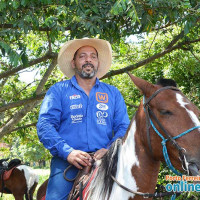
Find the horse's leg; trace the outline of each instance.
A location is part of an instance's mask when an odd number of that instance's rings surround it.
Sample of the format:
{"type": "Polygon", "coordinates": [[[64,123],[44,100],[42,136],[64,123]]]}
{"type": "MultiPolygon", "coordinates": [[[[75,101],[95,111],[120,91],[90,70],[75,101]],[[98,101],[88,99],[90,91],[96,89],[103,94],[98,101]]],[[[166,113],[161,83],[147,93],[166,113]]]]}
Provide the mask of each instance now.
{"type": "Polygon", "coordinates": [[[26,200],[30,200],[29,194],[27,190],[26,190],[25,194],[25,198],[26,200]]]}
{"type": "Polygon", "coordinates": [[[33,200],[33,195],[38,183],[36,181],[30,189],[28,193],[29,195],[29,200],[33,200]]]}
{"type": "Polygon", "coordinates": [[[13,192],[13,195],[15,199],[16,200],[24,200],[24,194],[14,194],[13,192]]]}

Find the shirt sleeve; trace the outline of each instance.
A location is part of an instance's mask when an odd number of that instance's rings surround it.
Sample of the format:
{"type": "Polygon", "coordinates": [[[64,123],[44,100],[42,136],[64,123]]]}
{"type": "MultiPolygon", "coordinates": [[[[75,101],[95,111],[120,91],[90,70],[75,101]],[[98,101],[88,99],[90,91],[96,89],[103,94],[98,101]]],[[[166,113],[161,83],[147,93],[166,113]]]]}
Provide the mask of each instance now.
{"type": "Polygon", "coordinates": [[[66,160],[69,154],[74,149],[68,145],[60,136],[58,132],[60,126],[61,120],[61,114],[62,110],[61,103],[61,92],[59,92],[59,87],[55,87],[55,85],[50,88],[46,94],[41,106],[37,126],[37,133],[40,141],[43,143],[44,147],[48,149],[53,156],[58,156],[66,160]]]}
{"type": "Polygon", "coordinates": [[[110,146],[112,142],[114,142],[117,138],[122,137],[124,136],[128,127],[130,122],[127,111],[126,105],[124,101],[123,97],[117,88],[116,87],[115,104],[114,111],[113,128],[114,132],[114,136],[110,142],[109,145],[110,146]]]}

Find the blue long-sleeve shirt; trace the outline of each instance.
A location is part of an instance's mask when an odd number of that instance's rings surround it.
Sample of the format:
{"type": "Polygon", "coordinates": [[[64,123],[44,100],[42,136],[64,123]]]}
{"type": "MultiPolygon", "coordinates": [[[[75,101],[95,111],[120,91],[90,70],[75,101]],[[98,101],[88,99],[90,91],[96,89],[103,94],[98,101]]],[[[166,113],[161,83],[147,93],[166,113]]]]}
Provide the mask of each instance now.
{"type": "Polygon", "coordinates": [[[72,79],[56,83],[48,91],[41,106],[37,127],[38,137],[45,147],[50,150],[50,153],[54,156],[59,156],[65,160],[69,154],[73,149],[80,150],[87,152],[94,152],[102,148],[106,148],[119,137],[123,137],[129,124],[129,120],[125,103],[121,94],[117,88],[102,82],[97,79],[95,84],[90,92],[89,97],[87,95],[84,91],[78,84],[74,75],[72,79]]]}

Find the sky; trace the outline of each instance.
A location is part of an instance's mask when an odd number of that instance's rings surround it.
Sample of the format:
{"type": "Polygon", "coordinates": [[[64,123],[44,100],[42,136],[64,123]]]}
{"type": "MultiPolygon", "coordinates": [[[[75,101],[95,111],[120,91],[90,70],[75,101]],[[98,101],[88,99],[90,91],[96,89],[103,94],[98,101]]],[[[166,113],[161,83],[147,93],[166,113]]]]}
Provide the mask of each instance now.
{"type": "Polygon", "coordinates": [[[38,71],[39,70],[34,70],[32,71],[25,71],[20,73],[20,78],[19,76],[20,81],[22,81],[28,84],[34,81],[34,78],[37,77],[38,79],[39,75],[36,75],[38,71]]]}

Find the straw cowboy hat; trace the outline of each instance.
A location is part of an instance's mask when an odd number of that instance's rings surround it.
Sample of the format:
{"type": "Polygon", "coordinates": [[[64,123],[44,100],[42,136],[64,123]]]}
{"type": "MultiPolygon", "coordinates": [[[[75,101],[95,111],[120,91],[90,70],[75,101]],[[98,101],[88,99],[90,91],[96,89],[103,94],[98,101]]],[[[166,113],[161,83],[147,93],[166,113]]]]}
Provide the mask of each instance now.
{"type": "Polygon", "coordinates": [[[112,51],[111,46],[109,42],[105,40],[92,38],[85,38],[81,39],[77,39],[68,41],[61,47],[58,57],[58,64],[60,68],[64,75],[65,75],[69,78],[71,78],[75,73],[74,69],[71,66],[71,61],[73,60],[75,52],[81,47],[84,46],[91,46],[95,48],[97,50],[98,54],[99,62],[99,66],[97,74],[97,77],[100,78],[102,77],[108,72],[112,62],[112,51]]]}

